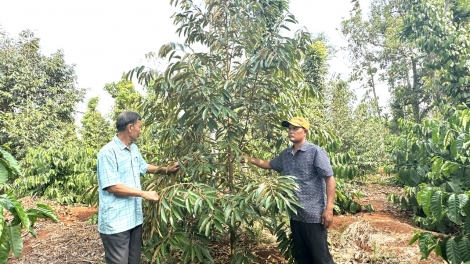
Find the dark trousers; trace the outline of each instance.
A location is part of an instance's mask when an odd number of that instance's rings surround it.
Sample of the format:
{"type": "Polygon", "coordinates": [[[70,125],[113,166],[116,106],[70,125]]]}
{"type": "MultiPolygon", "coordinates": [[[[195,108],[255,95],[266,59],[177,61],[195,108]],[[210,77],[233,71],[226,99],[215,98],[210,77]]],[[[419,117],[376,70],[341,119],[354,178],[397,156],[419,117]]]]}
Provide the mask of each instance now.
{"type": "Polygon", "coordinates": [[[142,225],[139,225],[131,229],[120,233],[112,234],[100,234],[104,248],[105,254],[105,260],[107,264],[140,264],[142,241],[142,225]]]}
{"type": "Polygon", "coordinates": [[[327,231],[321,223],[307,223],[291,220],[290,222],[292,233],[292,237],[294,245],[294,257],[298,264],[334,264],[334,263],[328,248],[327,235],[327,231]]]}

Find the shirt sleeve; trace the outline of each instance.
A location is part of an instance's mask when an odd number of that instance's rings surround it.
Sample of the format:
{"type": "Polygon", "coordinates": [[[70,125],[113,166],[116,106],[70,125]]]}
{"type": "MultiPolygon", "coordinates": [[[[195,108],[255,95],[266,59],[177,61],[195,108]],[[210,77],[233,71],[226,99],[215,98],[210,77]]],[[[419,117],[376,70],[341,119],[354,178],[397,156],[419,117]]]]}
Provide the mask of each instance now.
{"type": "Polygon", "coordinates": [[[283,155],[284,151],[279,154],[279,155],[269,162],[271,168],[279,172],[283,171],[283,155]]]}
{"type": "Polygon", "coordinates": [[[105,152],[98,154],[98,160],[97,165],[98,171],[97,176],[98,174],[98,182],[101,189],[104,189],[111,186],[121,183],[119,176],[118,170],[118,166],[117,161],[115,155],[111,149],[105,152]]]}
{"type": "Polygon", "coordinates": [[[324,177],[328,177],[333,176],[333,172],[328,155],[324,149],[319,148],[317,151],[314,161],[314,166],[317,171],[318,175],[324,177]]]}
{"type": "Polygon", "coordinates": [[[142,155],[139,149],[138,152],[138,160],[139,164],[140,176],[142,176],[146,173],[148,169],[148,165],[145,160],[144,160],[142,155]]]}

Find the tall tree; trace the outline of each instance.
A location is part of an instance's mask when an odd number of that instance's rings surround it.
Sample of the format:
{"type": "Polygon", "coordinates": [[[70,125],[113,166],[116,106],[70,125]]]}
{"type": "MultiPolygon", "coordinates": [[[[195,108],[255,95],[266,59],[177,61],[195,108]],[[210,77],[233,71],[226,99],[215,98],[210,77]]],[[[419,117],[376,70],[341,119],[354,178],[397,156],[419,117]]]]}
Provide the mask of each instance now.
{"type": "Polygon", "coordinates": [[[328,82],[326,88],[324,105],[326,109],[326,113],[323,122],[330,124],[330,129],[334,131],[340,143],[335,152],[339,154],[352,153],[351,163],[355,165],[361,174],[377,171],[378,167],[387,164],[387,154],[385,148],[385,139],[388,133],[387,129],[381,119],[376,117],[375,100],[362,100],[358,102],[348,83],[340,78],[336,77],[328,82]]]}
{"type": "Polygon", "coordinates": [[[108,92],[112,97],[115,101],[112,111],[112,120],[116,120],[117,116],[124,111],[137,111],[137,103],[143,98],[136,90],[132,81],[127,80],[124,72],[120,81],[116,83],[114,82],[105,85],[104,90],[108,92]]]}
{"type": "Polygon", "coordinates": [[[98,150],[108,142],[112,137],[114,130],[110,124],[102,115],[97,109],[97,106],[99,101],[99,97],[94,97],[89,100],[87,110],[84,115],[81,121],[82,125],[80,132],[82,140],[85,146],[98,150]]]}
{"type": "Polygon", "coordinates": [[[453,0],[449,1],[439,0],[408,0],[402,2],[401,8],[407,10],[404,20],[404,39],[408,40],[412,40],[416,43],[419,50],[427,55],[426,59],[426,67],[434,72],[434,76],[429,76],[428,81],[432,84],[439,88],[443,95],[443,101],[451,103],[468,103],[470,98],[470,9],[468,0],[453,0]]]}
{"type": "Polygon", "coordinates": [[[279,238],[281,251],[289,252],[290,244],[282,223],[281,214],[295,203],[290,190],[293,183],[289,177],[263,177],[266,171],[255,175],[244,171],[238,161],[242,152],[246,151],[252,154],[271,155],[286,142],[280,127],[280,121],[300,112],[300,102],[315,93],[315,89],[305,83],[299,62],[309,45],[310,35],[299,32],[292,38],[281,35],[280,29],[296,22],[294,16],[288,13],[285,1],[245,1],[209,0],[201,7],[189,0],[171,1],[183,10],[174,15],[177,33],[186,38],[184,44],[167,44],[160,49],[159,56],[168,58],[170,64],[162,75],[140,67],[129,73],[129,77],[136,73],[138,79],[147,85],[153,82],[150,92],[154,101],[146,101],[143,106],[144,121],[150,128],[146,131],[154,131],[154,144],[167,155],[163,161],[171,157],[179,157],[182,168],[182,174],[167,180],[152,179],[147,185],[160,191],[161,199],[157,206],[148,206],[149,215],[159,215],[145,220],[147,254],[162,261],[167,255],[167,248],[182,251],[184,262],[211,260],[205,242],[219,238],[228,238],[230,244],[232,261],[256,260],[248,248],[237,248],[237,242],[244,236],[249,239],[255,221],[265,225],[279,238]],[[201,52],[193,52],[194,44],[202,45],[201,52]]]}
{"type": "Polygon", "coordinates": [[[321,35],[313,39],[311,47],[307,52],[304,59],[302,63],[302,71],[305,75],[306,81],[311,85],[321,94],[325,89],[325,81],[328,69],[327,59],[328,55],[332,53],[332,48],[326,45],[326,40],[324,36],[321,35]]]}
{"type": "Polygon", "coordinates": [[[29,31],[22,31],[17,39],[10,38],[6,33],[0,35],[0,128],[0,144],[10,142],[15,155],[22,157],[27,146],[35,146],[49,137],[59,130],[73,123],[74,106],[81,101],[85,90],[77,88],[74,67],[65,63],[64,56],[61,50],[47,57],[40,52],[39,40],[29,31]]]}
{"type": "Polygon", "coordinates": [[[379,83],[385,82],[392,97],[391,106],[394,120],[405,118],[420,122],[427,114],[432,107],[432,100],[438,95],[432,87],[422,80],[427,74],[423,62],[426,58],[425,54],[418,51],[413,40],[405,41],[400,38],[405,12],[396,0],[373,0],[367,18],[363,19],[363,10],[358,6],[352,11],[349,19],[342,21],[342,32],[348,40],[348,50],[353,67],[352,80],[360,81],[365,88],[372,94],[377,114],[381,116],[381,110],[378,104],[379,83]]]}

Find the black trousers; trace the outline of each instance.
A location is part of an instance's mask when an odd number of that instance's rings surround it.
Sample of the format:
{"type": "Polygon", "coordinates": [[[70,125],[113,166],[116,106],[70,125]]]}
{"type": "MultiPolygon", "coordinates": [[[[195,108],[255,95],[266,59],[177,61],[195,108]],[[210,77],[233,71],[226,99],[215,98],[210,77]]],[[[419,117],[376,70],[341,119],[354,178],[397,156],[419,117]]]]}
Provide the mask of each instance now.
{"type": "Polygon", "coordinates": [[[334,262],[328,248],[327,235],[327,231],[321,223],[307,223],[291,220],[290,223],[294,245],[294,257],[298,264],[334,264],[334,262]]]}
{"type": "Polygon", "coordinates": [[[131,229],[120,233],[112,234],[100,234],[104,248],[105,254],[105,260],[107,264],[140,264],[141,255],[142,239],[142,225],[139,225],[131,229]]]}

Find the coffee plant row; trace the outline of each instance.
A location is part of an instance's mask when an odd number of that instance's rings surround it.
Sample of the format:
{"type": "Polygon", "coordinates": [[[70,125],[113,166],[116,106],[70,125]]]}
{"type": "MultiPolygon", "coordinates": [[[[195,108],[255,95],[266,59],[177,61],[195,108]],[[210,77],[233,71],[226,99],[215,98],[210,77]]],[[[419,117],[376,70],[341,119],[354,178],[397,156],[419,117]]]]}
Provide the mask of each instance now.
{"type": "Polygon", "coordinates": [[[470,110],[466,107],[461,107],[453,113],[447,121],[439,120],[424,120],[423,125],[401,120],[400,127],[404,133],[396,140],[393,151],[393,157],[396,164],[396,170],[398,177],[405,185],[405,196],[390,195],[389,199],[405,208],[411,209],[415,215],[414,220],[422,227],[439,233],[422,232],[417,231],[409,244],[419,241],[419,247],[423,258],[427,258],[429,254],[433,251],[450,263],[460,263],[470,261],[470,241],[468,237],[470,233],[470,190],[470,139],[470,110]]]}

